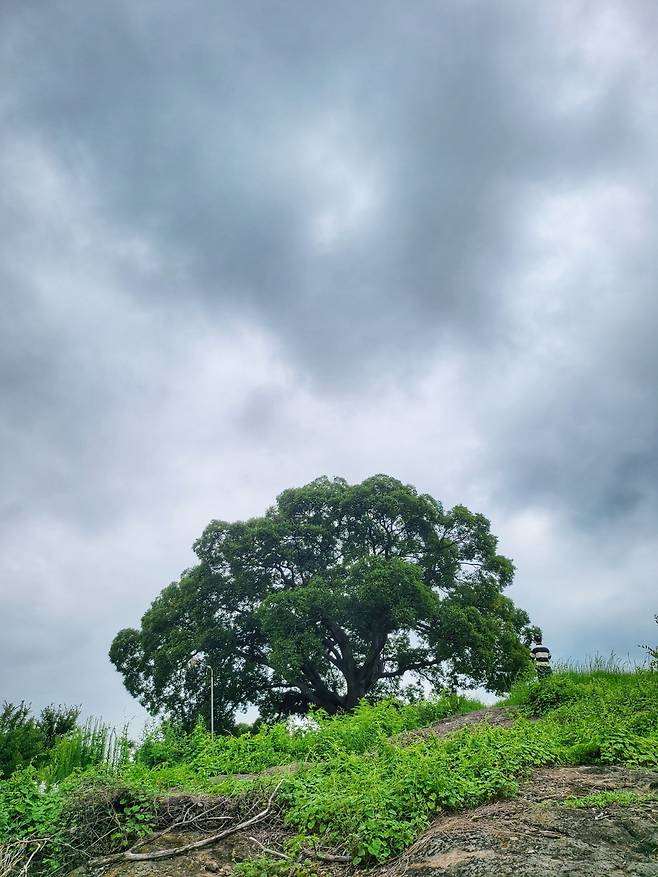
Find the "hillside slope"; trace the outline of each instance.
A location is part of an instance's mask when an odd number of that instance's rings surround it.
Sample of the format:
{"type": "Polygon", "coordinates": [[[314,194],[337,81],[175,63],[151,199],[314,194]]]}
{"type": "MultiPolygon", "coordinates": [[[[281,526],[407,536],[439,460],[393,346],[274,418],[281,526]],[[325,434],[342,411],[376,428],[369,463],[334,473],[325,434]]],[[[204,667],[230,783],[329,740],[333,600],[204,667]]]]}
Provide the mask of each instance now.
{"type": "MultiPolygon", "coordinates": [[[[459,877],[576,877],[658,877],[658,771],[595,765],[539,769],[530,781],[522,784],[517,798],[499,800],[471,810],[439,816],[404,855],[390,863],[367,871],[374,877],[401,877],[405,875],[459,877]],[[564,805],[570,801],[582,806],[564,805]]],[[[291,834],[277,817],[266,825],[236,835],[205,850],[158,862],[123,863],[109,868],[105,877],[201,877],[208,874],[229,874],[235,863],[263,855],[263,849],[279,851],[291,834]]],[[[176,847],[203,835],[190,833],[171,835],[142,849],[176,847]]],[[[343,875],[353,869],[341,863],[320,862],[313,865],[313,873],[343,875]]]]}
{"type": "Polygon", "coordinates": [[[629,805],[606,805],[602,792],[624,791],[628,799],[658,794],[658,772],[607,766],[582,766],[540,769],[530,781],[522,785],[518,798],[496,801],[470,811],[439,817],[400,860],[382,871],[390,877],[401,877],[403,873],[457,877],[566,877],[570,875],[581,877],[650,877],[658,876],[658,800],[639,800],[629,805]],[[565,799],[595,796],[590,805],[578,808],[561,804],[565,799]]]}
{"type": "Polygon", "coordinates": [[[361,703],[353,713],[331,717],[316,712],[305,724],[264,726],[236,737],[208,735],[200,724],[190,735],[168,724],[149,732],[138,749],[118,764],[92,765],[65,774],[55,762],[40,772],[30,766],[0,783],[0,877],[32,877],[45,877],[85,863],[90,873],[130,877],[236,872],[236,877],[312,877],[317,874],[361,871],[391,877],[414,871],[452,875],[640,875],[658,876],[656,817],[658,794],[658,673],[645,669],[628,671],[608,665],[579,671],[565,670],[541,682],[529,677],[515,685],[506,703],[492,709],[453,695],[407,705],[392,701],[361,703]]]}
{"type": "MultiPolygon", "coordinates": [[[[439,815],[402,856],[367,871],[374,877],[401,877],[405,875],[459,877],[580,877],[658,877],[658,771],[596,764],[539,768],[529,780],[521,784],[517,797],[497,800],[474,809],[439,815]]],[[[265,850],[270,861],[261,860],[262,874],[266,877],[274,857],[286,874],[286,863],[294,875],[293,858],[287,861],[278,855],[293,835],[277,812],[263,824],[237,834],[207,849],[159,862],[121,863],[105,871],[107,877],[201,877],[205,874],[230,874],[236,861],[259,861],[265,850]]],[[[436,722],[429,726],[391,738],[398,745],[412,745],[415,741],[448,735],[469,725],[481,724],[507,728],[514,723],[505,709],[489,708],[436,722]]],[[[306,870],[319,875],[344,875],[354,871],[352,864],[317,860],[306,870]]],[[[180,846],[204,835],[188,833],[172,835],[146,846],[142,850],[180,846]]]]}

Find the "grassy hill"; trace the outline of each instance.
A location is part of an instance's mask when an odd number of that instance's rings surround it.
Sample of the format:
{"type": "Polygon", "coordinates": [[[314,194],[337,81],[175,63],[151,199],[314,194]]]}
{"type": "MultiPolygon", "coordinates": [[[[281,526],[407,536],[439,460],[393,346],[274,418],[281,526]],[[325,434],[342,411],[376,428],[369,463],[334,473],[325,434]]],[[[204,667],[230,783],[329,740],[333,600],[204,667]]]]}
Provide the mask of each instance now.
{"type": "MultiPolygon", "coordinates": [[[[83,750],[74,732],[58,744],[41,767],[24,767],[0,783],[0,875],[18,874],[29,858],[32,872],[57,873],[93,859],[126,850],[155,831],[210,833],[219,826],[244,821],[271,802],[266,816],[278,846],[237,866],[248,877],[270,872],[301,873],[319,863],[362,867],[391,860],[416,841],[438,815],[517,796],[521,782],[539,768],[579,765],[620,765],[629,768],[658,769],[658,672],[597,665],[586,669],[563,669],[541,683],[530,677],[519,682],[491,718],[504,708],[510,719],[498,724],[486,720],[461,726],[448,718],[482,709],[482,705],[453,695],[405,706],[389,701],[374,706],[364,703],[351,715],[330,718],[320,713],[297,728],[279,724],[237,737],[210,737],[201,726],[187,736],[166,725],[150,732],[134,751],[114,746],[110,755],[96,744],[96,762],[77,769],[71,749],[83,750]]],[[[613,796],[609,804],[624,803],[613,796]]],[[[644,791],[642,801],[655,793],[644,791]]]]}

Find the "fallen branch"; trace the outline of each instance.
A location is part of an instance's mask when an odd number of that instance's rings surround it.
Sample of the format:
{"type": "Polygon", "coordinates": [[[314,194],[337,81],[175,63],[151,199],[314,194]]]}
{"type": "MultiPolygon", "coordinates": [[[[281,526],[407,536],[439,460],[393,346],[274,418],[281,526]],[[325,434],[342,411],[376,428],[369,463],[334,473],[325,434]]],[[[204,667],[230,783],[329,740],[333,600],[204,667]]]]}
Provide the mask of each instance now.
{"type": "Polygon", "coordinates": [[[46,842],[46,839],[36,838],[29,838],[12,841],[4,845],[0,846],[0,877],[7,877],[14,873],[22,875],[26,874],[33,859],[46,842]],[[27,858],[25,858],[30,845],[34,845],[34,848],[27,858]],[[19,869],[16,868],[20,865],[19,869]]]}
{"type": "MultiPolygon", "coordinates": [[[[262,821],[270,814],[273,801],[281,783],[279,783],[268,800],[266,807],[254,816],[247,820],[222,831],[196,841],[177,847],[169,849],[162,849],[147,853],[136,853],[133,848],[123,852],[93,859],[88,864],[88,868],[97,868],[114,863],[128,861],[148,861],[172,858],[187,852],[209,846],[224,838],[262,821]]],[[[136,843],[135,848],[143,844],[143,840],[136,843]]]]}
{"type": "Polygon", "coordinates": [[[309,857],[313,857],[323,861],[342,863],[352,863],[352,857],[348,855],[328,853],[316,850],[311,850],[310,848],[302,847],[300,852],[309,857]]]}
{"type": "Polygon", "coordinates": [[[286,860],[290,860],[290,856],[286,855],[286,854],[276,850],[269,848],[265,846],[256,838],[252,836],[249,836],[248,839],[258,845],[262,851],[269,854],[282,859],[286,860]]]}

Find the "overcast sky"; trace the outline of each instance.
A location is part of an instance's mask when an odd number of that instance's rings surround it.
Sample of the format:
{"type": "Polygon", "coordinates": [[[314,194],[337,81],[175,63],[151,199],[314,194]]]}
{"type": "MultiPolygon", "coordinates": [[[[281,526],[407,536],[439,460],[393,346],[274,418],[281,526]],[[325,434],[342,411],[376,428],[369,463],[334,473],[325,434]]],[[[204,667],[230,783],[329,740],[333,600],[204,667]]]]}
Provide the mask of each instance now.
{"type": "Polygon", "coordinates": [[[502,552],[515,560],[518,575],[508,595],[541,625],[555,658],[580,660],[597,652],[639,658],[638,643],[656,640],[658,545],[658,7],[653,1],[427,2],[268,0],[111,0],[4,0],[0,6],[0,699],[74,703],[117,724],[143,715],[106,656],[117,630],[136,625],[156,594],[194,560],[190,546],[211,518],[236,519],[263,513],[281,490],[326,474],[358,481],[374,473],[389,473],[450,505],[461,502],[490,518],[502,552]]]}

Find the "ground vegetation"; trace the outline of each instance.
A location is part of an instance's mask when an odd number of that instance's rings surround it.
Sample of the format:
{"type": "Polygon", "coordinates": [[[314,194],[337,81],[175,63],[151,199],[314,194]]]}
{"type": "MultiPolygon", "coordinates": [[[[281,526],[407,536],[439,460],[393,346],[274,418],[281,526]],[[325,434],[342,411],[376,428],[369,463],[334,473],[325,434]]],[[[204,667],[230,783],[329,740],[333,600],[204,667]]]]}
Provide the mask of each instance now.
{"type": "Polygon", "coordinates": [[[167,859],[175,860],[178,848],[208,837],[235,837],[243,877],[258,875],[361,868],[396,860],[431,831],[436,821],[519,796],[536,771],[573,769],[644,771],[643,784],[566,784],[564,794],[552,801],[566,813],[618,807],[635,819],[639,810],[652,807],[658,777],[658,674],[649,669],[628,669],[600,664],[590,668],[561,668],[548,679],[521,678],[495,711],[451,694],[413,704],[390,700],[373,705],[364,699],[351,714],[332,716],[318,709],[303,723],[262,724],[253,734],[210,736],[200,723],[191,733],[169,723],[152,728],[134,751],[125,752],[123,759],[72,768],[70,775],[53,780],[45,765],[21,767],[0,784],[0,839],[6,875],[20,874],[27,864],[33,874],[58,873],[74,866],[123,868],[139,853],[138,861],[152,861],[152,853],[168,848],[167,859]]]}

